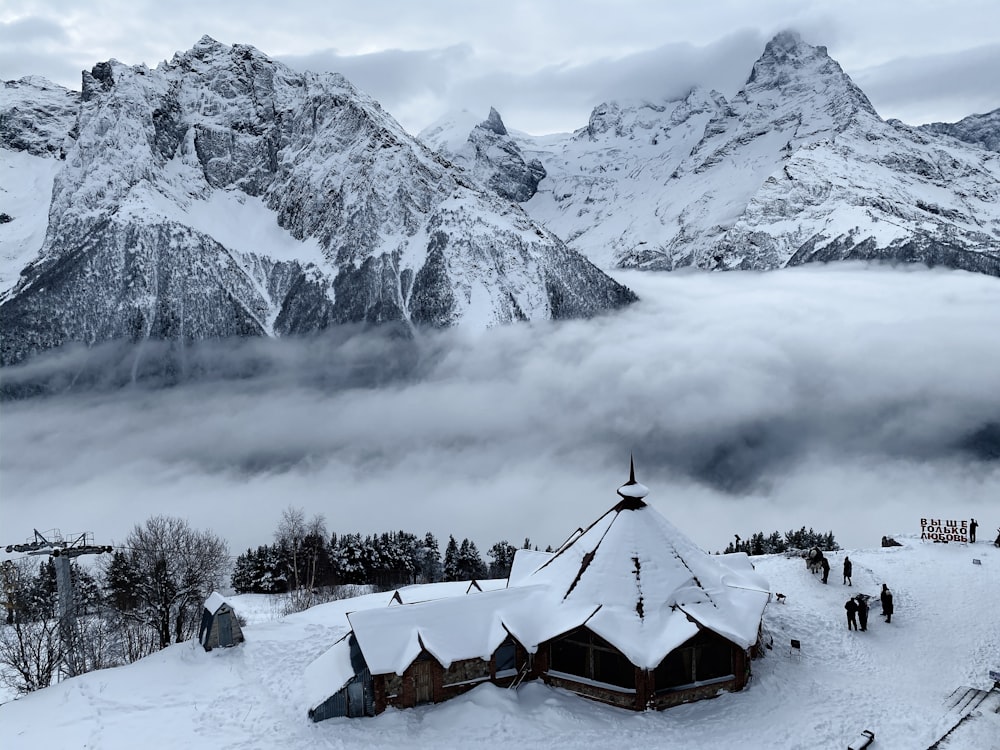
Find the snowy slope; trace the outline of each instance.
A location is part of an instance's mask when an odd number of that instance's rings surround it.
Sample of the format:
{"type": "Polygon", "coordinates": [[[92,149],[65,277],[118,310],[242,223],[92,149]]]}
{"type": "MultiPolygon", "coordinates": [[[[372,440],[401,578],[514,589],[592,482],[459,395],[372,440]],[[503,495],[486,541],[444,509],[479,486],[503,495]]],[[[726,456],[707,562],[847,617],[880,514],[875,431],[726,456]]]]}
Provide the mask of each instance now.
{"type": "Polygon", "coordinates": [[[182,340],[231,336],[309,333],[340,322],[399,322],[412,325],[484,327],[504,322],[585,316],[634,301],[633,295],[531,220],[517,205],[477,186],[463,173],[413,139],[373,101],[337,74],[298,74],[248,45],[225,46],[208,37],[154,70],[110,60],[84,73],[77,136],[55,178],[46,239],[18,285],[0,298],[0,318],[6,330],[0,361],[10,363],[64,342],[92,343],[115,338],[182,340]]]}
{"type": "Polygon", "coordinates": [[[3,157],[0,163],[0,213],[5,213],[11,219],[5,223],[0,223],[0,297],[9,291],[18,281],[20,272],[36,255],[43,242],[48,221],[48,209],[55,177],[62,165],[59,160],[33,154],[25,151],[1,151],[3,157]]]}
{"type": "MultiPolygon", "coordinates": [[[[728,103],[720,94],[694,90],[682,101],[609,102],[596,107],[587,126],[573,134],[537,137],[515,134],[523,157],[540,160],[547,174],[524,209],[599,265],[671,270],[688,265],[708,269],[769,269],[816,260],[873,259],[927,262],[1000,276],[1000,155],[977,146],[995,134],[995,113],[966,123],[953,133],[978,145],[880,119],[866,97],[821,46],[812,46],[786,31],[769,42],[742,89],[728,103]]],[[[448,154],[458,135],[424,132],[430,144],[448,154]]]]}
{"type": "MultiPolygon", "coordinates": [[[[133,747],[137,736],[155,738],[156,746],[253,748],[334,747],[490,748],[500,746],[571,748],[653,746],[705,750],[732,747],[843,748],[865,728],[875,731],[879,750],[911,750],[928,747],[961,719],[962,713],[948,708],[949,697],[957,687],[990,688],[986,669],[1000,667],[1000,624],[994,608],[1000,591],[1000,552],[990,545],[932,544],[899,537],[904,547],[848,551],[854,563],[854,587],[842,586],[838,574],[844,553],[834,553],[830,586],[806,571],[801,559],[776,556],[754,558],[758,571],[788,603],[767,605],[764,622],[775,646],[753,665],[754,677],[746,691],[661,712],[635,713],[599,705],[537,683],[527,683],[514,692],[485,685],[444,704],[388,712],[371,719],[333,719],[313,725],[306,717],[303,671],[347,630],[345,612],[388,605],[389,593],[330,603],[283,619],[269,620],[257,596],[245,606],[258,614],[245,629],[247,640],[242,647],[206,653],[192,643],[179,644],[128,667],[88,674],[0,706],[0,745],[9,750],[46,746],[120,748],[133,747]],[[877,594],[882,581],[894,589],[896,612],[890,625],[881,620],[876,599],[866,633],[848,632],[842,604],[851,593],[877,594]],[[801,640],[801,655],[789,655],[790,638],[801,640]]],[[[939,746],[944,750],[997,750],[1000,746],[1000,695],[993,694],[939,746]]],[[[231,598],[239,612],[243,597],[231,598]]]]}

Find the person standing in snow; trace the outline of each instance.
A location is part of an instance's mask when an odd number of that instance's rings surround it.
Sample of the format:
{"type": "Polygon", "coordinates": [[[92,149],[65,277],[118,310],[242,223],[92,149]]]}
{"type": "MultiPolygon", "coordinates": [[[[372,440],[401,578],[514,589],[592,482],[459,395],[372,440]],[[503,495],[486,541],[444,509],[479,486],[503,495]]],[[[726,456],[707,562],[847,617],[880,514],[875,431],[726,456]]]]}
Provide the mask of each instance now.
{"type": "Polygon", "coordinates": [[[821,559],[821,563],[823,571],[822,583],[827,584],[830,569],[830,565],[828,560],[824,555],[821,559]]]}
{"type": "Polygon", "coordinates": [[[886,618],[886,622],[890,624],[893,611],[893,597],[891,592],[884,582],[880,596],[883,614],[886,618]]]}
{"type": "Polygon", "coordinates": [[[845,604],[846,614],[847,612],[848,629],[858,631],[857,615],[859,608],[858,602],[853,598],[849,598],[845,604]]]}
{"type": "Polygon", "coordinates": [[[861,632],[865,632],[867,629],[867,624],[869,611],[869,607],[866,596],[862,594],[858,594],[856,598],[858,605],[858,618],[861,632]]]}
{"type": "Polygon", "coordinates": [[[851,580],[852,572],[852,563],[849,558],[850,557],[845,557],[843,566],[843,570],[844,584],[851,586],[852,584],[851,580]]]}
{"type": "Polygon", "coordinates": [[[969,537],[970,543],[976,543],[976,531],[978,527],[978,524],[974,518],[972,518],[969,525],[969,537]]]}

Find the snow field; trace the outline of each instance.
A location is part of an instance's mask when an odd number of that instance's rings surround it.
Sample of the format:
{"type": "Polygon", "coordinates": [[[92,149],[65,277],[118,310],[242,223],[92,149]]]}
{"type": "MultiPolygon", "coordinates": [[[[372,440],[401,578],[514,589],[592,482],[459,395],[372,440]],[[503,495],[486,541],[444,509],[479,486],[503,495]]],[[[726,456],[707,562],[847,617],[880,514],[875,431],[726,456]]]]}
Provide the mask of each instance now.
{"type": "MultiPolygon", "coordinates": [[[[397,748],[489,748],[507,745],[554,748],[682,747],[695,750],[735,747],[820,748],[844,747],[865,728],[875,731],[878,750],[927,748],[961,718],[947,710],[946,698],[959,685],[988,688],[987,669],[1000,667],[1000,626],[996,606],[1000,589],[1000,551],[989,545],[933,544],[899,537],[903,548],[846,551],[854,563],[853,587],[840,583],[844,552],[832,553],[829,585],[807,571],[802,560],[778,555],[755,558],[757,569],[788,602],[768,604],[764,622],[775,646],[753,664],[754,677],[745,691],[660,712],[632,713],[594,703],[535,682],[511,692],[486,685],[444,704],[387,712],[373,719],[335,719],[313,725],[306,717],[302,676],[306,666],[347,630],[345,612],[388,605],[390,592],[324,604],[288,617],[280,618],[266,596],[239,596],[229,599],[248,622],[244,646],[205,653],[192,642],[173,646],[130,666],[88,674],[0,706],[0,744],[7,750],[38,747],[131,748],[142,738],[151,747],[220,748],[397,748]],[[867,632],[848,632],[843,605],[847,598],[860,592],[875,596],[867,632]],[[896,612],[890,625],[882,622],[877,596],[883,581],[894,591],[896,612]],[[789,639],[801,640],[801,655],[790,655],[789,639]]],[[[952,733],[940,747],[950,750],[997,750],[1000,746],[1000,715],[984,707],[952,733]]]]}

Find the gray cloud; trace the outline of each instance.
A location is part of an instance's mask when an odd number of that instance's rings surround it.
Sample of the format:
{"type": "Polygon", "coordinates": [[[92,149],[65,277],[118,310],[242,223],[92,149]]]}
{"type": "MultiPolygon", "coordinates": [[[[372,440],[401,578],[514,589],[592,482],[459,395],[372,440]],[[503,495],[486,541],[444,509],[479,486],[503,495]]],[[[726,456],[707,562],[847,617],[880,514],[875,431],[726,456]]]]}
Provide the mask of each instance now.
{"type": "Polygon", "coordinates": [[[27,45],[42,41],[63,42],[67,41],[67,34],[61,25],[47,19],[35,17],[25,17],[9,22],[0,22],[0,42],[6,44],[27,45]]]}
{"type": "Polygon", "coordinates": [[[814,524],[853,546],[874,545],[882,534],[908,531],[926,513],[987,516],[1000,488],[1000,357],[989,346],[1000,326],[1000,290],[995,279],[954,271],[850,267],[797,269],[768,274],[621,274],[644,300],[627,311],[587,321],[499,328],[480,334],[446,331],[409,339],[351,328],[304,341],[250,341],[192,347],[182,358],[150,345],[138,356],[148,382],[124,386],[137,354],[134,350],[67,351],[3,373],[6,393],[44,382],[55,394],[4,403],[0,458],[6,530],[58,527],[120,538],[131,524],[157,512],[179,513],[228,537],[236,549],[267,540],[282,508],[290,504],[325,513],[333,530],[371,532],[393,527],[472,537],[485,547],[502,537],[554,543],[610,506],[634,451],[641,480],[653,489],[652,502],[709,549],[723,547],[733,533],[814,524]]]}
{"type": "Polygon", "coordinates": [[[826,45],[835,59],[869,91],[881,114],[911,122],[954,119],[997,106],[990,72],[996,68],[995,54],[976,66],[976,50],[995,47],[999,8],[993,0],[959,0],[950,4],[873,3],[856,0],[760,0],[752,4],[733,0],[702,5],[626,0],[611,6],[598,0],[510,1],[490,4],[437,0],[421,3],[316,3],[288,0],[277,14],[272,2],[223,0],[209,4],[180,0],[169,5],[140,0],[124,5],[97,0],[84,9],[65,0],[52,0],[42,12],[23,2],[11,7],[11,13],[38,13],[6,24],[7,38],[0,48],[0,72],[5,79],[38,73],[66,86],[80,87],[79,71],[108,58],[152,65],[192,46],[205,33],[227,43],[248,43],[297,67],[340,71],[369,93],[413,133],[447,112],[462,109],[485,112],[495,105],[512,127],[536,133],[575,129],[585,124],[592,107],[609,98],[675,96],[696,83],[731,95],[747,75],[764,42],[780,29],[797,28],[810,43],[826,45]]]}
{"type": "Polygon", "coordinates": [[[281,60],[297,70],[341,72],[358,87],[374,97],[411,132],[417,132],[444,112],[459,106],[486,114],[491,106],[498,108],[510,127],[537,133],[584,127],[593,108],[606,100],[641,98],[661,99],[682,97],[695,85],[717,89],[731,97],[744,81],[767,40],[760,32],[745,30],[700,47],[687,43],[674,43],[613,58],[603,58],[576,64],[563,63],[530,70],[493,67],[468,45],[425,51],[388,50],[364,55],[342,55],[333,50],[298,56],[283,56],[281,60]]]}
{"type": "Polygon", "coordinates": [[[936,121],[955,121],[973,113],[984,113],[1000,107],[1000,86],[997,82],[997,73],[1000,69],[1000,44],[992,44],[948,54],[933,55],[922,58],[903,57],[856,73],[854,78],[880,112],[893,112],[892,116],[912,124],[920,124],[936,121]]]}

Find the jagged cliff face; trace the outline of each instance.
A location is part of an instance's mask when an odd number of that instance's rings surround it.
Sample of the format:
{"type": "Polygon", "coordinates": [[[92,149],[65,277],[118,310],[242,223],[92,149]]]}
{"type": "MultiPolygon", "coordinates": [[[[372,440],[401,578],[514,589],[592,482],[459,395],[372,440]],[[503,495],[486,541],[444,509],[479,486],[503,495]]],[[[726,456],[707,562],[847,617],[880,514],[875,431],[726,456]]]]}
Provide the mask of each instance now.
{"type": "Polygon", "coordinates": [[[0,320],[5,332],[0,357],[5,364],[65,342],[152,337],[177,339],[306,333],[337,323],[402,321],[416,326],[489,325],[516,320],[581,316],[629,303],[636,297],[535,223],[520,208],[483,189],[411,137],[374,102],[337,75],[297,74],[247,45],[224,46],[206,37],[191,50],[152,70],[107,62],[85,74],[74,136],[54,183],[44,246],[16,286],[3,292],[0,320]]]}
{"type": "MultiPolygon", "coordinates": [[[[718,93],[694,90],[682,101],[609,102],[596,107],[587,127],[569,135],[533,137],[518,134],[515,139],[525,157],[540,159],[547,174],[524,207],[532,216],[603,267],[738,269],[771,269],[815,260],[874,259],[926,262],[1000,275],[1000,159],[998,155],[925,130],[882,120],[864,95],[823,48],[805,44],[795,33],[782,33],[768,44],[741,91],[729,102],[718,93]]],[[[990,115],[951,134],[973,141],[990,138],[990,115]]]]}
{"type": "Polygon", "coordinates": [[[37,76],[29,76],[16,81],[5,81],[0,88],[0,144],[9,151],[24,152],[38,156],[60,156],[72,145],[74,128],[81,95],[37,76]]]}
{"type": "Polygon", "coordinates": [[[947,135],[968,143],[975,144],[992,151],[1000,151],[1000,108],[984,114],[974,114],[954,123],[943,123],[939,122],[923,125],[918,129],[934,133],[947,135]]]}

